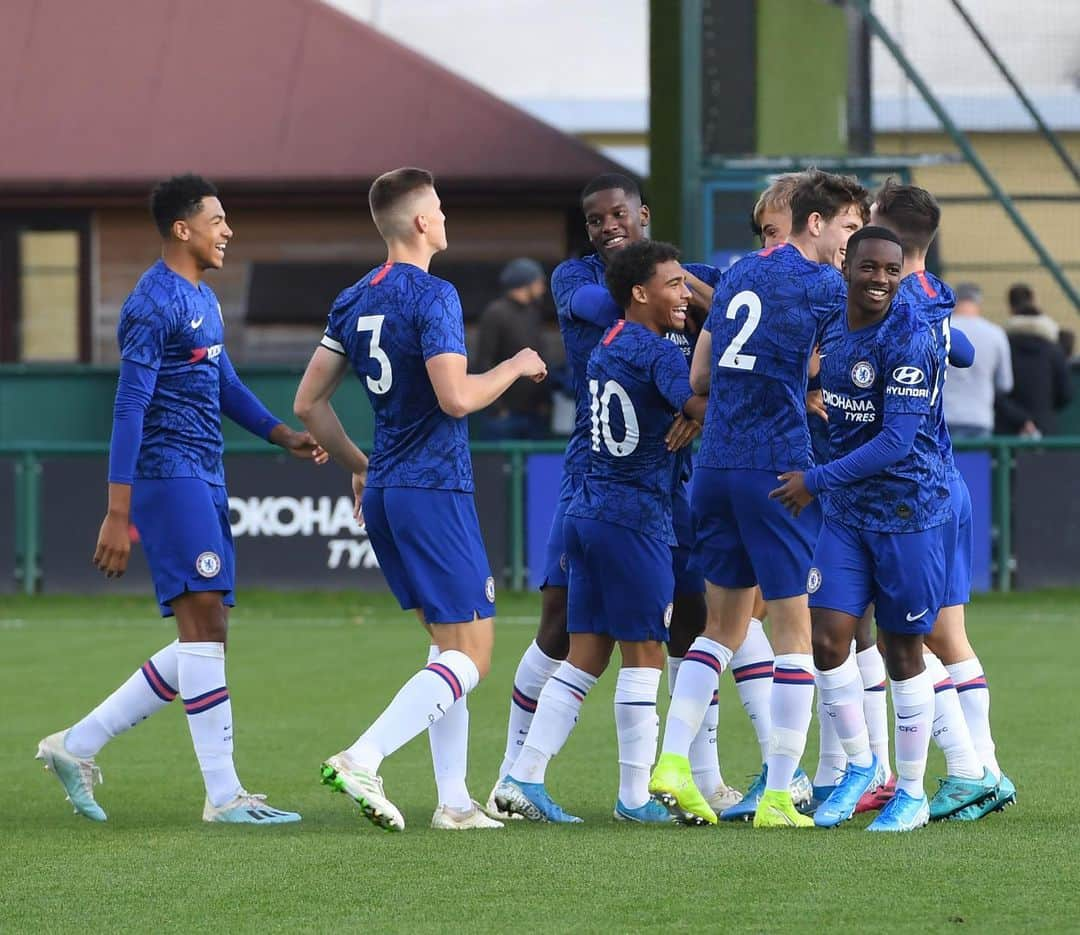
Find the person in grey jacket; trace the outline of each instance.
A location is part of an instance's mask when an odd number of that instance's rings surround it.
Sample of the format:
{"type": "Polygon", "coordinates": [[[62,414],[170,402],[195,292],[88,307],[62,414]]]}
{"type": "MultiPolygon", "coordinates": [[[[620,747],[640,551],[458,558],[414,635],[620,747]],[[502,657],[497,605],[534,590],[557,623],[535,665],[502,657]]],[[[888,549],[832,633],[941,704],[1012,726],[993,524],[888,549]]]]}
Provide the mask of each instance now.
{"type": "Polygon", "coordinates": [[[952,318],[952,327],[963,332],[975,347],[975,359],[972,367],[963,369],[949,366],[944,391],[944,406],[946,421],[953,439],[985,438],[992,435],[995,423],[995,399],[1009,393],[1013,388],[1012,356],[1006,332],[998,325],[983,318],[981,312],[982,294],[978,287],[971,284],[960,284],[955,288],[956,304],[952,318]]]}

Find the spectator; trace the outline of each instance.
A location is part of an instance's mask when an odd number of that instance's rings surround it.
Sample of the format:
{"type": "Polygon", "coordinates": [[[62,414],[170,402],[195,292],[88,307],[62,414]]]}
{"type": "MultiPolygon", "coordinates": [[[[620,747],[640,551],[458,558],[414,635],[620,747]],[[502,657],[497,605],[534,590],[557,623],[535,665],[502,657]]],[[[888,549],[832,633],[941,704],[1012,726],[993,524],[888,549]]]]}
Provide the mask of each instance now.
{"type": "Polygon", "coordinates": [[[988,438],[994,430],[995,398],[1011,391],[1013,387],[1013,376],[1009,344],[1004,329],[981,316],[981,291],[973,284],[961,284],[955,289],[956,299],[952,327],[962,331],[975,347],[975,359],[972,367],[964,369],[949,367],[944,392],[944,405],[946,420],[951,434],[955,439],[988,438]]]}
{"type": "Polygon", "coordinates": [[[1015,315],[1024,307],[1035,304],[1035,296],[1032,288],[1026,284],[1022,283],[1015,283],[1008,289],[1007,298],[1010,315],[1015,315]]]}
{"type": "MultiPolygon", "coordinates": [[[[504,293],[488,305],[480,316],[473,365],[476,370],[483,371],[525,347],[539,348],[544,341],[544,315],[541,301],[545,295],[547,278],[543,267],[534,259],[519,258],[510,261],[502,270],[499,281],[504,293]]],[[[547,437],[550,417],[550,390],[546,385],[520,379],[491,407],[483,412],[477,422],[478,433],[489,439],[541,439],[547,437]]]]}
{"type": "Polygon", "coordinates": [[[1033,305],[1029,304],[1015,309],[1005,326],[1011,350],[1015,381],[1013,390],[1001,403],[999,415],[1003,433],[1034,437],[1056,434],[1058,425],[1057,414],[1072,399],[1071,386],[1066,357],[1059,340],[1060,329],[1056,322],[1033,305]]]}

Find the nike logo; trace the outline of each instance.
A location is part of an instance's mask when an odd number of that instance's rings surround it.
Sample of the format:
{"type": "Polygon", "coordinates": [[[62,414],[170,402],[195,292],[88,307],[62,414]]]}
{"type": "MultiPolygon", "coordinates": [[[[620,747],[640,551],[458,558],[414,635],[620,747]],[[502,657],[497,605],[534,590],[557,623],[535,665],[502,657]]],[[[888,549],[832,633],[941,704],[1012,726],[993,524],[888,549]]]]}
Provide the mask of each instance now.
{"type": "Polygon", "coordinates": [[[518,734],[522,736],[527,736],[528,734],[528,730],[520,730],[519,729],[518,734]]]}
{"type": "Polygon", "coordinates": [[[194,330],[199,328],[203,322],[205,315],[193,320],[190,323],[191,328],[194,330]]]}
{"type": "Polygon", "coordinates": [[[919,716],[916,714],[906,716],[898,714],[896,716],[898,720],[906,720],[919,716]]]}
{"type": "Polygon", "coordinates": [[[913,622],[918,620],[925,616],[928,612],[928,607],[918,614],[912,615],[910,612],[906,614],[906,620],[909,622],[913,622]]]}

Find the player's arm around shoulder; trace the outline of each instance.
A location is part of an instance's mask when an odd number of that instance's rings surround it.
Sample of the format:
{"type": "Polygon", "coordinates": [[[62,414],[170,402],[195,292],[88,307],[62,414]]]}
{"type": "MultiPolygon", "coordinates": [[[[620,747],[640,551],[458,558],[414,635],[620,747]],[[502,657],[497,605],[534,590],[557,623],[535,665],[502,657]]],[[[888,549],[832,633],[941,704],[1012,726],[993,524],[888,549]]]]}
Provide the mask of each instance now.
{"type": "Polygon", "coordinates": [[[653,365],[653,380],[661,394],[676,413],[675,419],[665,438],[669,451],[677,451],[690,443],[701,433],[708,397],[695,393],[691,385],[689,371],[682,351],[672,342],[660,339],[660,348],[653,365]]]}

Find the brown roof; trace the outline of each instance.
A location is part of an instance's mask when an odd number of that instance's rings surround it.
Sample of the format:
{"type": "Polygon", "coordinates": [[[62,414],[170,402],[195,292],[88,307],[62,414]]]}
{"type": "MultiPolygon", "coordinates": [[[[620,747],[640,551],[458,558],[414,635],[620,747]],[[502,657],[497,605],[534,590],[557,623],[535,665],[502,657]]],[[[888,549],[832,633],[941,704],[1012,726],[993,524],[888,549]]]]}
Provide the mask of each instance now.
{"type": "Polygon", "coordinates": [[[42,0],[5,0],[0,47],[0,186],[106,187],[143,182],[181,171],[196,171],[216,180],[264,185],[330,183],[369,178],[397,165],[422,164],[443,180],[494,185],[523,181],[577,186],[592,175],[618,168],[589,147],[537,120],[376,31],[317,0],[42,0]]]}

